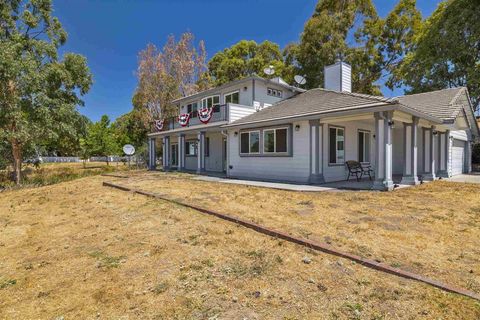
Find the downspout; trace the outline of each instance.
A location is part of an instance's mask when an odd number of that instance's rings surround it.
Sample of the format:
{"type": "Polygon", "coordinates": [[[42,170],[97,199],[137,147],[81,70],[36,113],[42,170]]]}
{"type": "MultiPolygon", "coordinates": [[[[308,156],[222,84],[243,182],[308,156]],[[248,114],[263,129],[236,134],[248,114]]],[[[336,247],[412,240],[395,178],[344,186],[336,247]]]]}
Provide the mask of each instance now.
{"type": "Polygon", "coordinates": [[[256,99],[255,92],[256,88],[255,87],[255,79],[252,79],[252,106],[254,105],[255,97],[256,99]]]}

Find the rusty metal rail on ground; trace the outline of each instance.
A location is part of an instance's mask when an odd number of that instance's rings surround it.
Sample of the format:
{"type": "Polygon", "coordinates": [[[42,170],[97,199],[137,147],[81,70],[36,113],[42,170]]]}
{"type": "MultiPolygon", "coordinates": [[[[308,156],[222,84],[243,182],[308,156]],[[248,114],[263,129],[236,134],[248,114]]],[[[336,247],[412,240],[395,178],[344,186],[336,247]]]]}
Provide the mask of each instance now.
{"type": "Polygon", "coordinates": [[[172,199],[166,196],[153,193],[115,184],[108,182],[103,182],[103,186],[112,187],[120,190],[134,193],[166,201],[210,215],[235,223],[269,236],[281,239],[319,251],[354,261],[366,267],[408,279],[414,280],[431,285],[445,291],[458,294],[475,299],[480,301],[480,295],[472,291],[452,286],[433,279],[428,278],[420,275],[387,265],[383,263],[338,250],[329,245],[293,236],[285,232],[272,229],[238,217],[228,215],[211,210],[172,199]]]}

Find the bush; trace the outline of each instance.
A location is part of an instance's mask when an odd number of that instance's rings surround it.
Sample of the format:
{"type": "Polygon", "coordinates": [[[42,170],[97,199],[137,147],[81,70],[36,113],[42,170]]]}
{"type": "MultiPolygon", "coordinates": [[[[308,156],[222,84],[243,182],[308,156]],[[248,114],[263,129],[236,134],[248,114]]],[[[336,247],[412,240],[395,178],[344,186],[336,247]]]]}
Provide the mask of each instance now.
{"type": "Polygon", "coordinates": [[[475,164],[480,164],[480,143],[477,143],[473,145],[472,152],[472,162],[475,164]]]}

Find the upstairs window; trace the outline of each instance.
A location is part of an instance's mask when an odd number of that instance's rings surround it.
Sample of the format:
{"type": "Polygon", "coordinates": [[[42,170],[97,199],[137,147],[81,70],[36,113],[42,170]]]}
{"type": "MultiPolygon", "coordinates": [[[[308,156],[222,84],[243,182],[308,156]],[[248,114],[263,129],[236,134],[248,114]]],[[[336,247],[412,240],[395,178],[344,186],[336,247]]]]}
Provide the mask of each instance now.
{"type": "Polygon", "coordinates": [[[358,161],[364,163],[369,163],[370,161],[370,132],[362,130],[358,132],[358,161]]]}
{"type": "Polygon", "coordinates": [[[275,129],[268,129],[264,130],[264,153],[286,153],[288,149],[288,143],[287,138],[288,128],[277,128],[275,129]]]}
{"type": "Polygon", "coordinates": [[[189,104],[187,106],[187,113],[191,113],[193,118],[197,116],[197,112],[198,106],[197,102],[189,104]]]}
{"type": "Polygon", "coordinates": [[[241,149],[240,152],[242,154],[258,154],[260,151],[260,131],[252,131],[248,132],[245,132],[241,133],[240,138],[241,149]]]}
{"type": "Polygon", "coordinates": [[[282,90],[275,89],[271,88],[267,88],[267,95],[276,97],[281,98],[283,97],[283,93],[282,90]]]}
{"type": "Polygon", "coordinates": [[[201,100],[201,104],[202,108],[214,108],[214,112],[219,112],[220,110],[218,106],[220,105],[220,96],[218,95],[214,95],[216,96],[212,96],[204,98],[201,100]]]}
{"type": "Polygon", "coordinates": [[[239,91],[236,91],[225,95],[225,103],[228,103],[239,104],[239,91]]]}
{"type": "Polygon", "coordinates": [[[334,127],[329,127],[329,164],[344,164],[345,160],[345,149],[344,143],[345,139],[344,134],[344,128],[334,127]]]}

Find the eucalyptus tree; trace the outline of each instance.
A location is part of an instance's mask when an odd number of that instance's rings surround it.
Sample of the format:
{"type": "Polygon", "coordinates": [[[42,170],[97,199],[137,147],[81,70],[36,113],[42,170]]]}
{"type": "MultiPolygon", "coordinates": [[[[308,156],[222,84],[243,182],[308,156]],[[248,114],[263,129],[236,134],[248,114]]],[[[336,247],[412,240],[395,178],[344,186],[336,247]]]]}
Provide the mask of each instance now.
{"type": "Polygon", "coordinates": [[[23,151],[32,144],[42,139],[48,139],[62,131],[75,131],[75,119],[77,119],[77,105],[82,105],[81,96],[87,93],[92,83],[92,76],[87,66],[86,60],[82,55],[67,53],[60,59],[58,49],[67,41],[67,35],[58,18],[52,16],[52,0],[2,0],[0,6],[0,139],[7,141],[12,153],[15,180],[18,185],[21,181],[21,172],[23,151]]]}

